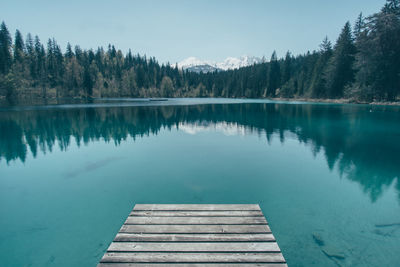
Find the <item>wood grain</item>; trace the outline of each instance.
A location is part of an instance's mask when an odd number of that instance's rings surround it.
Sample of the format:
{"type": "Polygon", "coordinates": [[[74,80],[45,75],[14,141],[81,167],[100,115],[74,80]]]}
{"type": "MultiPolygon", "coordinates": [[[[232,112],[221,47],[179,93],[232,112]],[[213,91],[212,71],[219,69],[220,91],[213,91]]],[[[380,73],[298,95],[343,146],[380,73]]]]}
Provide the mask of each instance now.
{"type": "Polygon", "coordinates": [[[285,260],[264,216],[258,204],[204,204],[160,204],[137,204],[129,215],[101,260],[98,267],[166,266],[207,266],[211,267],[230,266],[254,266],[287,267],[285,260]]]}

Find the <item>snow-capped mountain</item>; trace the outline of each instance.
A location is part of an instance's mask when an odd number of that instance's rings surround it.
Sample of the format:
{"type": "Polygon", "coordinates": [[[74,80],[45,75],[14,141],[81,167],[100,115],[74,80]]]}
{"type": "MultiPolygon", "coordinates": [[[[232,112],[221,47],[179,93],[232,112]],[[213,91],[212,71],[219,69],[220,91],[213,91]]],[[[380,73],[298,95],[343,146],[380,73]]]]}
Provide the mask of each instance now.
{"type": "Polygon", "coordinates": [[[209,63],[205,61],[199,59],[195,57],[189,57],[178,63],[178,68],[188,68],[196,66],[204,65],[208,65],[209,63]]]}
{"type": "Polygon", "coordinates": [[[223,70],[234,69],[235,69],[248,66],[262,62],[261,58],[244,55],[239,58],[231,57],[226,58],[223,62],[217,63],[216,62],[216,67],[223,70]]]}
{"type": "Polygon", "coordinates": [[[262,62],[263,60],[257,57],[253,57],[245,55],[239,58],[231,57],[226,58],[223,62],[215,62],[211,61],[201,60],[195,57],[190,57],[178,63],[178,68],[191,71],[198,72],[208,72],[235,69],[248,66],[262,62]]]}
{"type": "Polygon", "coordinates": [[[197,72],[210,72],[218,70],[223,70],[219,68],[214,64],[214,63],[198,59],[199,58],[193,57],[189,57],[178,63],[178,68],[181,69],[197,72]]]}

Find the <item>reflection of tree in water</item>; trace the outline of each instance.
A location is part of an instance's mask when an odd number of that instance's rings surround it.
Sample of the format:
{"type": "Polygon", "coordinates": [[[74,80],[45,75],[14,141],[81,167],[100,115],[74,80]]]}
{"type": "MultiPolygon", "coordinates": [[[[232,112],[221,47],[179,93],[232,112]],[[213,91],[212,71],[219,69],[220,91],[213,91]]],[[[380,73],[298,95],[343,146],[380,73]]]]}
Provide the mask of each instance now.
{"type": "MultiPolygon", "coordinates": [[[[204,125],[214,123],[225,122],[246,127],[250,132],[263,133],[269,142],[275,134],[279,136],[281,142],[285,142],[285,134],[290,133],[303,143],[307,144],[315,154],[323,152],[331,171],[336,165],[341,175],[358,182],[374,202],[382,195],[384,188],[390,186],[400,174],[400,142],[400,113],[398,108],[342,105],[305,105],[269,104],[216,104],[218,105],[117,107],[60,109],[0,112],[0,158],[9,161],[17,159],[25,161],[28,149],[35,157],[39,150],[45,153],[52,150],[56,143],[62,150],[66,150],[74,138],[78,146],[97,140],[112,141],[117,145],[129,137],[135,138],[157,133],[163,128],[178,127],[180,123],[200,123],[204,125]]],[[[396,184],[398,192],[400,192],[400,183],[396,184]]]]}

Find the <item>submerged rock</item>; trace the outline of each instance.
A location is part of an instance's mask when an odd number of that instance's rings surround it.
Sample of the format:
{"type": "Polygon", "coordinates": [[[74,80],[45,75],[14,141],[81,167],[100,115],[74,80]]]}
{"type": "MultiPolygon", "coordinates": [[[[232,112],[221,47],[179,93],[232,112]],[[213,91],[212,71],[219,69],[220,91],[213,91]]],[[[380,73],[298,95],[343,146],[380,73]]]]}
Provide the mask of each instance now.
{"type": "Polygon", "coordinates": [[[48,263],[54,263],[55,259],[56,259],[54,255],[51,255],[48,260],[48,263]]]}
{"type": "Polygon", "coordinates": [[[386,231],[384,230],[376,229],[372,231],[372,233],[385,237],[392,237],[394,232],[396,231],[392,230],[386,230],[386,231]]]}
{"type": "Polygon", "coordinates": [[[325,244],[325,243],[322,237],[319,233],[314,232],[313,234],[312,232],[312,236],[316,244],[318,244],[320,246],[324,246],[325,244]]]}
{"type": "Polygon", "coordinates": [[[343,251],[340,250],[335,247],[331,246],[327,246],[321,249],[324,254],[330,258],[333,258],[342,260],[346,258],[346,256],[343,251]]]}

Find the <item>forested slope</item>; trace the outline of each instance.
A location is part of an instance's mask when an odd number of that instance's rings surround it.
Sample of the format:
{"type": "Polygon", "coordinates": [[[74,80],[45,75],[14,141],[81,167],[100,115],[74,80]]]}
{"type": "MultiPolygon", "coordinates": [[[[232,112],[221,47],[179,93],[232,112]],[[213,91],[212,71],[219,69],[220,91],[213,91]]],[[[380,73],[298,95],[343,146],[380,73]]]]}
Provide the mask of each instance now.
{"type": "Polygon", "coordinates": [[[322,42],[319,50],[295,56],[288,52],[283,58],[279,58],[274,51],[269,62],[233,70],[199,73],[184,71],[168,64],[159,64],[155,58],[149,58],[129,52],[125,54],[110,44],[107,49],[101,47],[95,50],[84,50],[77,46],[73,48],[69,43],[64,53],[54,39],[49,39],[44,46],[38,36],[33,37],[30,33],[24,40],[20,31],[16,31],[14,39],[10,34],[5,23],[0,24],[0,97],[10,99],[22,97],[146,97],[244,97],[255,98],[272,97],[330,99],[351,99],[357,101],[398,101],[400,89],[400,0],[388,0],[379,12],[367,17],[360,14],[353,26],[347,21],[334,45],[326,38],[322,42]]]}

